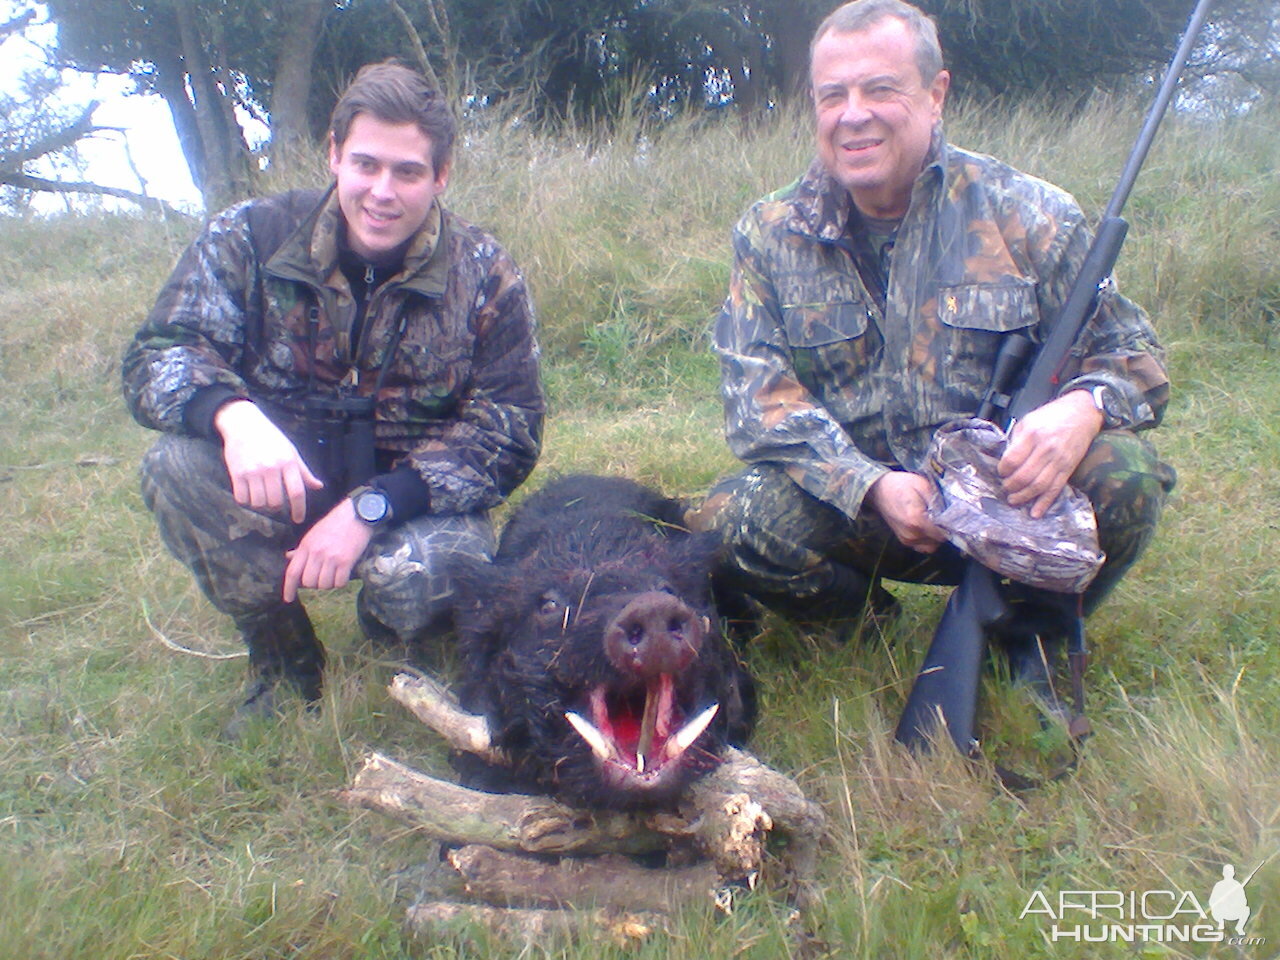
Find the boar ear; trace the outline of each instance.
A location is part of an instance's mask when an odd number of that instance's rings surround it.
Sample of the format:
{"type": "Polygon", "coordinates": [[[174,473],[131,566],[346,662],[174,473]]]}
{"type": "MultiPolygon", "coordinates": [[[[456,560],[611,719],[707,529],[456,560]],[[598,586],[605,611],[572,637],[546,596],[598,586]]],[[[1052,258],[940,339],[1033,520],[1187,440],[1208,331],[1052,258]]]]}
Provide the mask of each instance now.
{"type": "Polygon", "coordinates": [[[494,603],[497,583],[504,579],[499,575],[499,564],[473,557],[459,557],[454,562],[450,572],[454,582],[454,614],[459,640],[464,650],[475,645],[478,638],[490,630],[494,621],[494,603]]]}
{"type": "Polygon", "coordinates": [[[456,618],[461,619],[472,606],[484,606],[476,603],[487,590],[488,578],[484,576],[484,571],[492,566],[491,562],[471,556],[455,556],[450,563],[449,572],[453,587],[453,601],[456,618]]]}
{"type": "Polygon", "coordinates": [[[519,593],[519,586],[523,581],[521,567],[515,562],[469,560],[456,567],[455,620],[459,649],[469,672],[487,671],[491,660],[505,644],[506,626],[518,616],[514,609],[519,593]]]}
{"type": "Polygon", "coordinates": [[[716,567],[723,548],[722,542],[718,534],[708,532],[692,534],[674,541],[670,554],[676,574],[673,578],[686,589],[702,591],[707,589],[710,574],[716,567]]]}

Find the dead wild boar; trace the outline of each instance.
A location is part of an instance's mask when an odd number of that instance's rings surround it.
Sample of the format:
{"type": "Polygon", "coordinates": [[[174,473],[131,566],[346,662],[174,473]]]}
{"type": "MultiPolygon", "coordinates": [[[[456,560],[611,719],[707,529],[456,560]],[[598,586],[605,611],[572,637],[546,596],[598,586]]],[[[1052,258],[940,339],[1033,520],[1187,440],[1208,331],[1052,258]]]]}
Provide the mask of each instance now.
{"type": "Polygon", "coordinates": [[[546,792],[575,804],[629,808],[663,803],[713,765],[725,744],[742,744],[755,720],[754,683],[723,636],[711,593],[710,564],[718,543],[714,535],[691,534],[682,527],[682,505],[625,478],[582,475],[557,479],[519,505],[504,528],[494,563],[475,566],[460,576],[457,607],[464,673],[460,694],[464,708],[487,717],[495,742],[513,758],[513,767],[498,770],[468,756],[454,758],[466,783],[488,790],[546,792]]]}

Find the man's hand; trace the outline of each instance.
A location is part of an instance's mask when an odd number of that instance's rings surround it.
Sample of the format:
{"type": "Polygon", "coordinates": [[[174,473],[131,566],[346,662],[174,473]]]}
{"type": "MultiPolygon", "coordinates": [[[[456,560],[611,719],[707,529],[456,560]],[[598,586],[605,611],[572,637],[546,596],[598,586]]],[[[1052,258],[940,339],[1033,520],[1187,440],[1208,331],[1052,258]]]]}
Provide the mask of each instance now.
{"type": "Polygon", "coordinates": [[[1073,390],[1032,411],[1015,424],[1005,452],[997,466],[1010,504],[1018,506],[1030,503],[1032,518],[1041,518],[1056,499],[1084,457],[1103,424],[1103,417],[1087,390],[1073,390]]]}
{"type": "Polygon", "coordinates": [[[289,603],[296,599],[299,588],[316,589],[336,589],[347,585],[354,567],[374,535],[374,529],[356,516],[353,503],[349,498],[344,498],[306,533],[296,548],[286,553],[288,561],[284,577],[282,595],[284,602],[289,603]]]}
{"type": "Polygon", "coordinates": [[[867,495],[871,504],[881,515],[902,544],[924,554],[933,554],[946,539],[945,533],[930,521],[927,514],[927,506],[934,487],[928,479],[918,474],[902,471],[890,471],[872,485],[867,495]]]}
{"type": "Polygon", "coordinates": [[[249,400],[236,400],[222,406],[214,417],[214,427],[223,439],[223,454],[236,502],[255,509],[281,512],[287,503],[289,515],[294,523],[302,523],[306,514],[306,490],[320,490],[324,485],[311,471],[292,442],[249,400]]]}

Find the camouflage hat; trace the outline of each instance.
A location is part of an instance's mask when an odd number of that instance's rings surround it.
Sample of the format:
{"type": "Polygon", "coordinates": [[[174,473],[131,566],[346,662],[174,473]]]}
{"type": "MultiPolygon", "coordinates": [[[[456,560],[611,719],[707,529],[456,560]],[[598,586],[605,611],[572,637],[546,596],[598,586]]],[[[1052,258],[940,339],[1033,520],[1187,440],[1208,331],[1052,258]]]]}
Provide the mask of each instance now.
{"type": "Polygon", "coordinates": [[[929,517],[962,551],[994,571],[1013,580],[1055,592],[1080,593],[1092,581],[1105,558],[1099,546],[1095,516],[1088,498],[1068,485],[1041,519],[1033,519],[1028,505],[1019,507],[1009,505],[996,467],[1008,441],[1005,432],[995,425],[979,418],[953,421],[938,429],[929,452],[928,466],[938,490],[929,507],[929,517]]]}

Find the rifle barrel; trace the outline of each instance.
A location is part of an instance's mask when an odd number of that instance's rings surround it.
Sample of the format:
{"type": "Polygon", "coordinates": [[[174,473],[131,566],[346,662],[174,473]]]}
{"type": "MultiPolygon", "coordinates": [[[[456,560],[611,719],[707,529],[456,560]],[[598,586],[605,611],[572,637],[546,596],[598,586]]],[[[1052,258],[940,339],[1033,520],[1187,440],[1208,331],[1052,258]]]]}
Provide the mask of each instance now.
{"type": "Polygon", "coordinates": [[[1156,97],[1149,109],[1140,133],[1103,216],[1103,219],[1118,218],[1121,213],[1148,153],[1162,119],[1177,87],[1181,72],[1194,46],[1213,0],[1199,0],[1191,16],[1174,57],[1167,66],[1156,97]]]}

